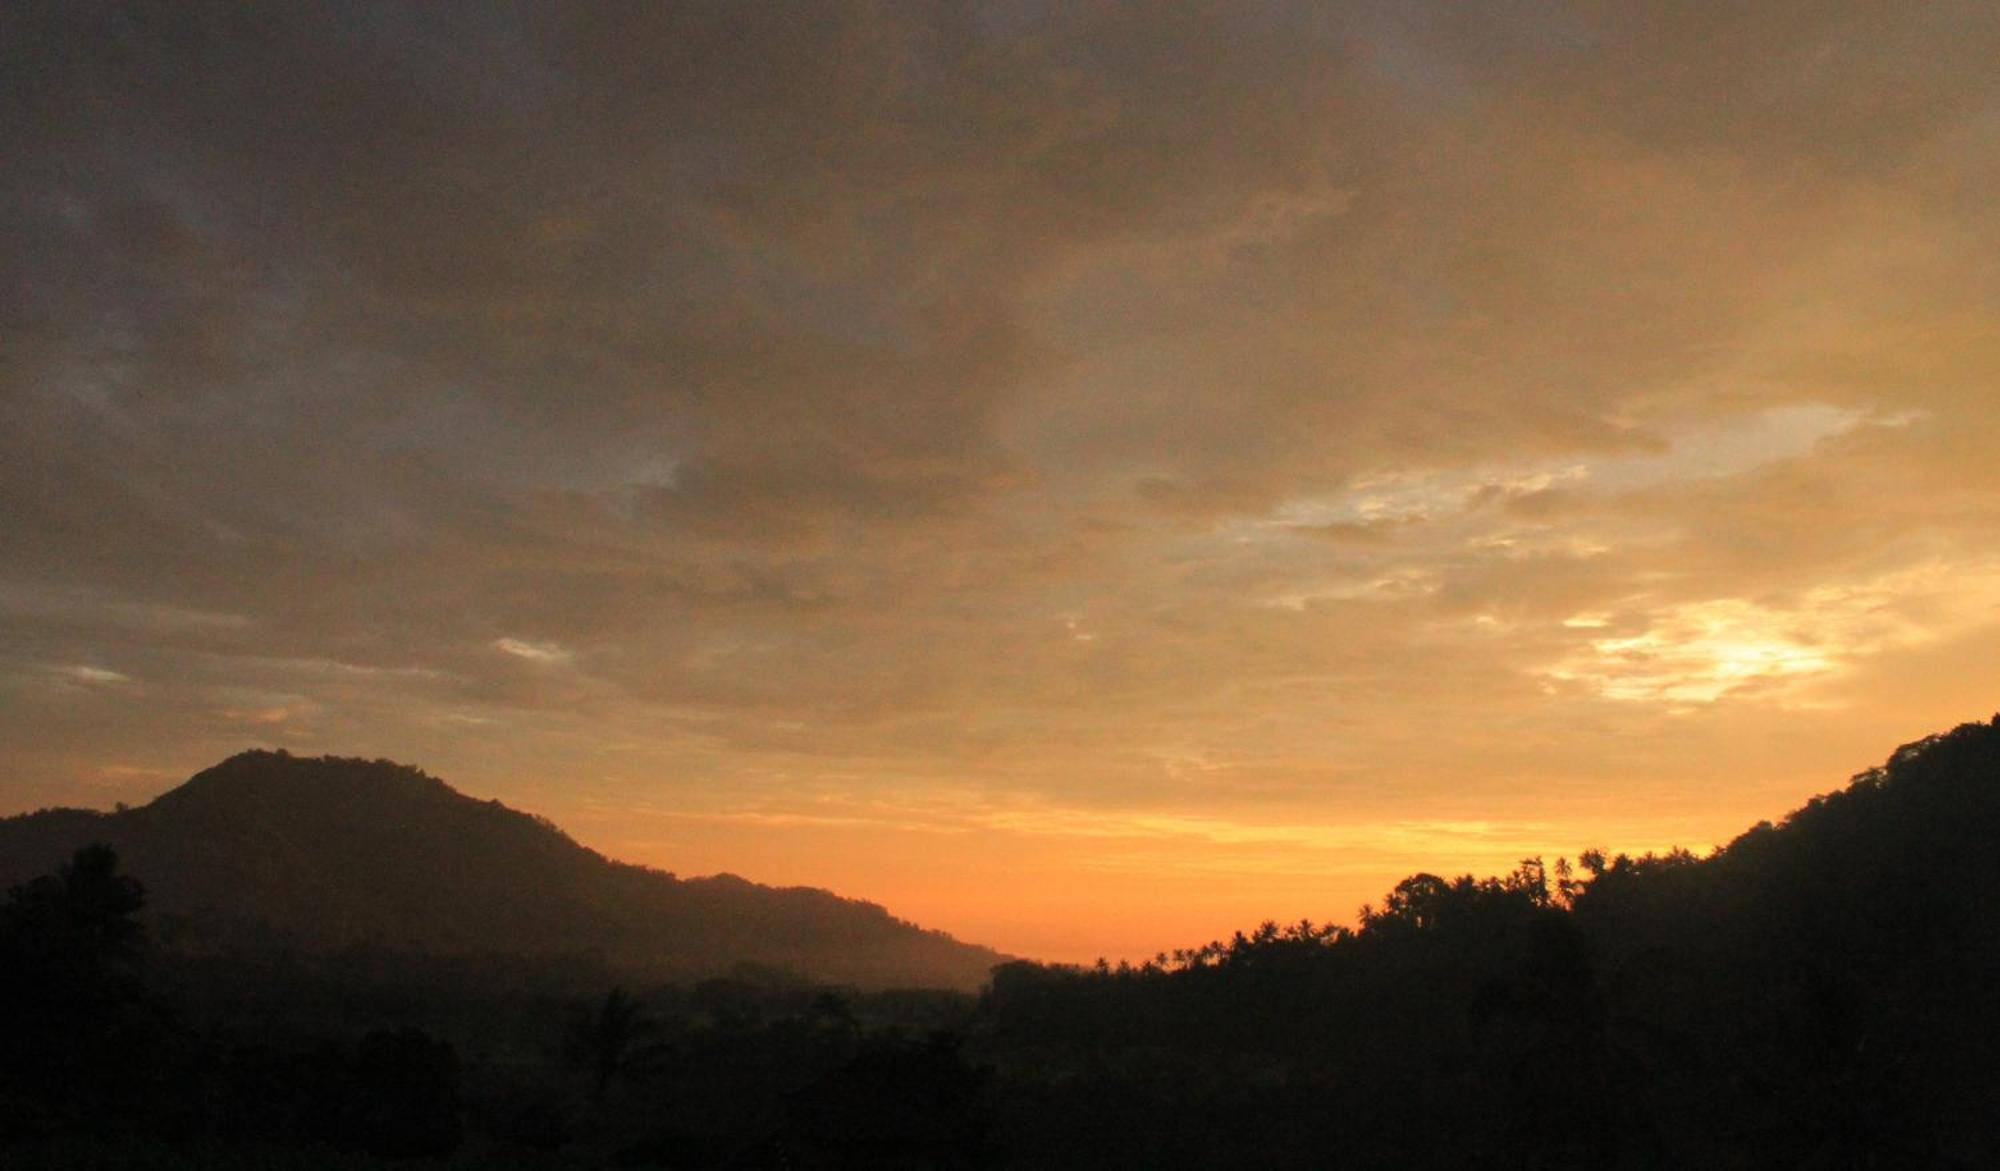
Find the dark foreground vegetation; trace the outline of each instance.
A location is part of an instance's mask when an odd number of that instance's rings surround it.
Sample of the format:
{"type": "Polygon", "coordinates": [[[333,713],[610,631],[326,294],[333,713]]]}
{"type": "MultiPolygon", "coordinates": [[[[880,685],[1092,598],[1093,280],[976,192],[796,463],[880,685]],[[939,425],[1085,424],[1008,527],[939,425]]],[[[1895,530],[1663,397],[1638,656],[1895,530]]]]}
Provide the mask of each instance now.
{"type": "Polygon", "coordinates": [[[140,889],[105,848],[80,851],[59,872],[14,888],[0,914],[0,1154],[8,1167],[358,1167],[414,1160],[497,1167],[1991,1167],[2000,1159],[2000,720],[1922,741],[1775,825],[1761,824],[1709,858],[1584,855],[1575,866],[1528,861],[1506,878],[1407,878],[1353,928],[1277,924],[1133,969],[1000,965],[985,993],[855,991],[760,969],[627,991],[597,961],[433,955],[361,945],[310,953],[276,942],[196,948],[147,940],[140,889]]]}

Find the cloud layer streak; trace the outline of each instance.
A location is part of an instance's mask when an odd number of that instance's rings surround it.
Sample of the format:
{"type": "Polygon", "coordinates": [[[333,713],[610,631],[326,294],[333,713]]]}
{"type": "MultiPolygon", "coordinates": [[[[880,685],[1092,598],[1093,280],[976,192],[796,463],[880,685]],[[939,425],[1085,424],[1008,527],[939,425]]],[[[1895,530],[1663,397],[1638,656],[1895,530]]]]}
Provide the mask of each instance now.
{"type": "Polygon", "coordinates": [[[1147,954],[1269,915],[1339,917],[1409,868],[1487,865],[1448,825],[1513,825],[1503,849],[1707,842],[1869,762],[1899,740],[1990,711],[1982,686],[2000,621],[2000,383],[2000,24],[1988,5],[1846,5],[1834,10],[1372,5],[1164,12],[1095,5],[374,9],[359,13],[71,5],[1,14],[0,489],[0,796],[10,808],[138,795],[247,742],[396,756],[580,825],[593,843],[672,867],[830,884],[1007,948],[1147,954]],[[914,800],[955,807],[956,871],[893,846],[917,822],[868,812],[914,800]],[[1167,904],[1132,910],[1139,884],[1061,907],[1078,874],[1150,871],[1167,904]],[[979,891],[1025,867],[1049,902],[1004,906],[979,891]]]}

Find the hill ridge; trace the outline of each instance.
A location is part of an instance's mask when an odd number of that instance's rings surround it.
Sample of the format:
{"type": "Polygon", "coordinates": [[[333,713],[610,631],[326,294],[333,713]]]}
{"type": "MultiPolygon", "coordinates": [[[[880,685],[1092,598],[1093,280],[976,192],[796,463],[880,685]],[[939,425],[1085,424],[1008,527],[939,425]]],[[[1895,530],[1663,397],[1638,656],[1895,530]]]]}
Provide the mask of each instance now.
{"type": "Polygon", "coordinates": [[[1005,956],[894,916],[883,906],[812,886],[772,887],[734,875],[689,878],[612,858],[581,844],[544,816],[466,794],[418,767],[386,760],[255,749],[230,756],[140,806],[116,811],[47,810],[0,820],[0,886],[42,873],[80,845],[102,840],[119,851],[129,870],[147,884],[157,914],[223,938],[275,927],[310,947],[372,941],[432,951],[596,955],[639,974],[705,976],[747,961],[861,985],[929,984],[971,989],[1005,956]]]}

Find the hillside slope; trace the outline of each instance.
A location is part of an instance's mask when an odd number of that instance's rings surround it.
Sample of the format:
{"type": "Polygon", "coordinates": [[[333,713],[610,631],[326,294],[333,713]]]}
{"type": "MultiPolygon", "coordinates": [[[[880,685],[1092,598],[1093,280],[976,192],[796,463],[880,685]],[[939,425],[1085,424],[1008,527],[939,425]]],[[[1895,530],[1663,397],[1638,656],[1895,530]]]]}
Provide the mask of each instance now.
{"type": "Polygon", "coordinates": [[[1138,969],[1094,972],[1017,963],[996,970],[986,1019],[1005,1072],[1037,1107],[1018,1139],[1024,1166],[1322,1167],[1330,1150],[1355,1167],[2000,1167],[2000,836],[2000,717],[1909,744],[1839,788],[1701,858],[1683,850],[1637,858],[1587,850],[1576,868],[1529,858],[1512,874],[1488,878],[1411,875],[1362,915],[1359,927],[1272,924],[1138,969]]]}
{"type": "Polygon", "coordinates": [[[185,921],[209,936],[271,927],[309,947],[326,947],[367,940],[438,952],[591,953],[621,967],[654,975],[705,976],[747,961],[787,968],[816,978],[876,986],[977,987],[1004,956],[895,919],[879,906],[808,888],[773,889],[727,875],[690,879],[612,861],[578,844],[542,818],[466,796],[419,770],[387,762],[256,751],[233,756],[142,807],[110,813],[61,808],[0,820],[0,887],[46,872],[82,844],[105,841],[146,885],[155,918],[185,921]]]}

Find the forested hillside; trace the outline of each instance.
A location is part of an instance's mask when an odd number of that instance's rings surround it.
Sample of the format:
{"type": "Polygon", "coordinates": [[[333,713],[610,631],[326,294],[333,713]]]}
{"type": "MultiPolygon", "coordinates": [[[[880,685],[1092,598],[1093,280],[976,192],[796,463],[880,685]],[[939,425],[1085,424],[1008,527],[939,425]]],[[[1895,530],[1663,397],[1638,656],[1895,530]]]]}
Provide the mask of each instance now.
{"type": "MultiPolygon", "coordinates": [[[[224,954],[147,936],[143,887],[101,846],[12,891],[0,913],[0,1025],[12,1041],[0,1070],[0,1137],[14,1166],[369,1166],[371,1157],[451,1159],[464,1166],[1186,1168],[1990,1167],[2000,1160],[2000,1013],[1992,998],[2000,964],[2000,720],[1919,741],[1776,824],[1761,824],[1709,857],[1582,854],[1576,864],[1530,859],[1504,878],[1411,876],[1349,926],[1277,923],[1135,968],[1000,965],[983,994],[863,992],[746,967],[729,977],[622,987],[591,961],[408,954],[373,944],[308,955],[278,945],[224,954]]],[[[532,821],[504,821],[525,841],[590,870],[532,821]]],[[[222,775],[185,790],[176,802],[209,802],[240,779],[222,775]]]]}
{"type": "Polygon", "coordinates": [[[591,956],[641,978],[699,978],[751,961],[822,979],[867,985],[977,988],[1000,955],[894,918],[882,907],[815,889],[766,887],[729,875],[691,879],[607,859],[573,841],[545,819],[464,795],[418,769],[387,762],[258,751],[233,756],[142,807],[110,813],[57,809],[0,821],[0,886],[48,871],[82,845],[104,842],[145,882],[155,929],[190,942],[229,946],[248,938],[274,936],[307,950],[366,943],[432,952],[591,956]]]}
{"type": "Polygon", "coordinates": [[[1992,1166],[2000,1155],[2000,1011],[1991,994],[2000,976],[2000,720],[1921,740],[1775,824],[1762,823],[1706,859],[1681,852],[1636,858],[1587,851],[1575,866],[1531,860],[1505,878],[1409,877],[1350,927],[1275,924],[1144,967],[1082,973],[1015,963],[999,970],[987,1006],[994,1048],[1043,1140],[1030,1162],[1279,1166],[1992,1166]]]}

